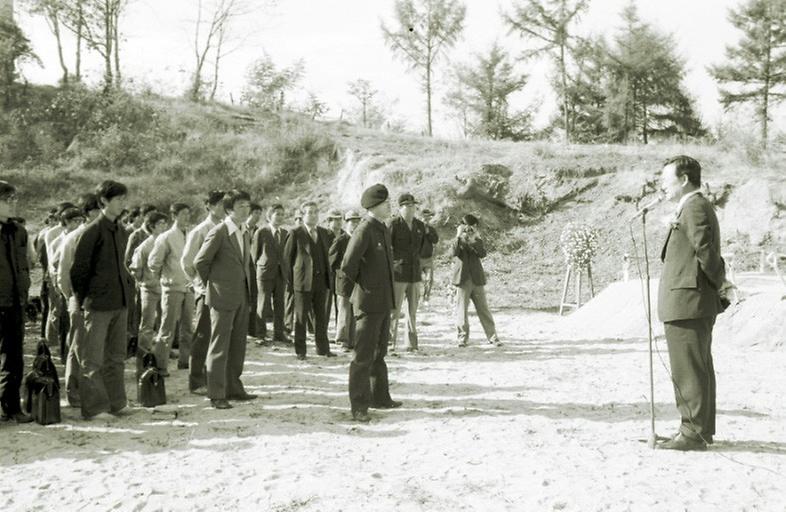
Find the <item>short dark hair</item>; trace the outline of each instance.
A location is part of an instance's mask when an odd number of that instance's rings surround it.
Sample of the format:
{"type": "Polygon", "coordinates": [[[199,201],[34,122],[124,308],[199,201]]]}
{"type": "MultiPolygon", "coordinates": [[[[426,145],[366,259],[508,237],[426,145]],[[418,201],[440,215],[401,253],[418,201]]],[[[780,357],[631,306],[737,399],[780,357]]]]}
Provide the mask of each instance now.
{"type": "Polygon", "coordinates": [[[223,200],[224,196],[225,196],[225,192],[221,190],[213,190],[208,192],[205,201],[205,205],[211,207],[216,205],[223,200]]]}
{"type": "Polygon", "coordinates": [[[139,206],[133,206],[128,214],[128,216],[129,220],[133,221],[141,215],[141,210],[139,206]]]}
{"type": "Polygon", "coordinates": [[[250,207],[251,211],[251,212],[260,211],[260,212],[263,210],[262,207],[259,203],[253,202],[252,202],[250,207]]]}
{"type": "Polygon", "coordinates": [[[664,163],[664,167],[673,164],[675,167],[675,172],[677,177],[687,176],[689,182],[695,186],[700,187],[701,185],[701,165],[697,160],[691,157],[683,155],[679,155],[669,159],[664,163]]]}
{"type": "Polygon", "coordinates": [[[275,204],[271,205],[268,209],[266,215],[268,219],[272,217],[275,212],[279,210],[284,212],[284,208],[282,204],[278,203],[275,204]]]}
{"type": "Polygon", "coordinates": [[[182,211],[187,209],[190,210],[190,206],[188,204],[180,202],[176,202],[178,203],[173,203],[170,207],[170,213],[173,217],[177,215],[182,211]]]}
{"type": "Polygon", "coordinates": [[[106,180],[97,186],[95,192],[96,196],[101,200],[111,201],[114,197],[125,196],[128,194],[128,190],[126,186],[119,182],[111,180],[106,180]]]}
{"type": "Polygon", "coordinates": [[[90,211],[99,210],[100,206],[98,199],[96,195],[92,193],[86,193],[81,195],[78,201],[78,207],[82,210],[83,214],[87,215],[90,211]]]}
{"type": "Polygon", "coordinates": [[[148,213],[145,217],[145,225],[148,231],[152,231],[159,222],[164,221],[169,221],[169,217],[165,214],[161,212],[155,210],[148,213]]]}
{"type": "Polygon", "coordinates": [[[60,215],[60,220],[63,225],[72,220],[78,218],[84,218],[84,211],[80,208],[72,207],[64,210],[60,215]]]}
{"type": "Polygon", "coordinates": [[[77,207],[73,203],[69,201],[59,202],[56,208],[56,215],[59,219],[63,212],[64,212],[69,209],[77,207]]]}
{"type": "Polygon", "coordinates": [[[313,206],[318,208],[317,202],[310,200],[303,202],[300,206],[299,210],[301,214],[305,212],[306,208],[313,206]]]}
{"type": "Polygon", "coordinates": [[[0,180],[0,199],[4,199],[13,195],[16,193],[16,187],[13,185],[3,180],[0,180]]]}
{"type": "Polygon", "coordinates": [[[235,204],[240,201],[245,200],[250,202],[251,198],[249,193],[241,190],[236,189],[232,189],[226,193],[223,199],[223,205],[226,210],[234,210],[235,204]]]}
{"type": "Polygon", "coordinates": [[[158,211],[158,209],[155,205],[149,204],[145,204],[141,206],[141,215],[145,215],[150,212],[154,211],[158,211]]]}

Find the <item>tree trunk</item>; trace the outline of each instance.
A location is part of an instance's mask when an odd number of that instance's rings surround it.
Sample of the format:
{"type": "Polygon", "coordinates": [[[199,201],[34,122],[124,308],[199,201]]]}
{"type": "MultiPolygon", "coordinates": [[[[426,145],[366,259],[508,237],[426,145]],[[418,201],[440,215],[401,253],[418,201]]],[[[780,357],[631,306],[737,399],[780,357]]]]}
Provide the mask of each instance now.
{"type": "Polygon", "coordinates": [[[222,56],[222,46],[224,41],[225,33],[225,26],[226,25],[222,24],[219,30],[219,38],[217,43],[215,60],[214,65],[213,81],[210,96],[210,102],[214,101],[218,85],[219,73],[220,60],[222,56]]]}
{"type": "Polygon", "coordinates": [[[119,39],[119,27],[120,7],[119,2],[116,2],[113,14],[113,19],[112,28],[114,43],[114,54],[115,76],[116,85],[119,89],[121,86],[121,80],[122,80],[120,67],[119,46],[120,48],[119,39]]]}
{"type": "Polygon", "coordinates": [[[427,107],[427,124],[428,136],[431,137],[433,136],[432,125],[432,91],[431,80],[432,66],[430,60],[430,54],[427,59],[426,68],[426,85],[427,107]]]}
{"type": "Polygon", "coordinates": [[[113,86],[114,82],[113,77],[113,65],[112,61],[113,49],[113,38],[111,5],[110,7],[111,0],[104,0],[104,11],[103,15],[104,33],[104,55],[103,53],[105,70],[104,77],[104,88],[105,92],[109,91],[113,86]]]}
{"type": "Polygon", "coordinates": [[[648,144],[648,114],[646,105],[642,105],[642,132],[643,142],[645,145],[648,144]]]}
{"type": "Polygon", "coordinates": [[[78,0],[77,7],[76,46],[75,79],[77,82],[81,82],[81,54],[83,34],[83,0],[78,0]]]}
{"type": "Polygon", "coordinates": [[[69,71],[65,62],[61,37],[59,20],[56,12],[52,12],[50,15],[52,25],[52,29],[55,36],[59,61],[62,71],[62,84],[67,85],[69,78],[69,71]]]}
{"type": "Polygon", "coordinates": [[[766,150],[768,143],[768,129],[769,95],[772,77],[771,76],[771,55],[773,42],[771,24],[767,23],[767,41],[766,58],[764,68],[764,79],[762,100],[761,113],[761,123],[762,127],[761,131],[762,141],[762,147],[766,150]]]}
{"type": "Polygon", "coordinates": [[[567,85],[566,67],[565,58],[565,41],[560,41],[560,69],[562,85],[563,109],[563,120],[565,132],[565,144],[570,144],[571,140],[569,122],[568,104],[567,85]]]}

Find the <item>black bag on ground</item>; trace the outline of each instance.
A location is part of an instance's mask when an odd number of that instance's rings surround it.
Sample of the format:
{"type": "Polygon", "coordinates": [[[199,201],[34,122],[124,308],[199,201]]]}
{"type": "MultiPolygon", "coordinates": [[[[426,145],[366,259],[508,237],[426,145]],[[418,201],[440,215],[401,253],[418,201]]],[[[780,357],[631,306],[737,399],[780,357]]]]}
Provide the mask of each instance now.
{"type": "Polygon", "coordinates": [[[155,356],[151,353],[146,353],[143,358],[143,370],[138,380],[137,391],[138,392],[137,399],[141,406],[146,407],[153,407],[165,404],[166,402],[165,380],[157,367],[155,356]]]}
{"type": "Polygon", "coordinates": [[[37,347],[37,352],[32,365],[32,370],[27,375],[24,380],[26,391],[25,410],[30,413],[35,421],[42,425],[57,423],[61,422],[60,399],[60,384],[56,368],[51,358],[51,353],[44,340],[39,340],[37,347]]]}

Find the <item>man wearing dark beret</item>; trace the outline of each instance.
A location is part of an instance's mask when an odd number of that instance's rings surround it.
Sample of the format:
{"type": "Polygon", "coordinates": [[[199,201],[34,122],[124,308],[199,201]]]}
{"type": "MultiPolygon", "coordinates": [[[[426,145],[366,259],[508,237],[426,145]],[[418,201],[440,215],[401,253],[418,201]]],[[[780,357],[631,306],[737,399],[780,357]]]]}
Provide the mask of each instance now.
{"type": "Polygon", "coordinates": [[[478,218],[468,213],[462,219],[457,229],[457,235],[453,242],[452,251],[454,258],[453,283],[457,288],[457,299],[455,313],[455,318],[458,336],[458,343],[460,347],[464,347],[468,344],[469,334],[468,306],[471,299],[475,307],[477,314],[489,343],[497,346],[501,345],[497,335],[494,321],[488,306],[485,291],[486,278],[480,259],[486,256],[486,252],[483,241],[478,232],[478,218]]]}
{"type": "Polygon", "coordinates": [[[395,408],[401,406],[401,402],[392,400],[389,392],[388,373],[385,359],[389,337],[390,315],[394,300],[391,238],[385,222],[391,214],[387,188],[377,183],[365,190],[361,198],[361,206],[368,211],[367,217],[361,221],[351,238],[341,265],[343,275],[341,295],[351,297],[356,323],[355,354],[349,370],[349,395],[353,420],[369,422],[368,408],[395,408]]]}
{"type": "Polygon", "coordinates": [[[398,197],[399,215],[393,218],[390,227],[393,256],[394,284],[394,305],[391,322],[391,338],[393,349],[397,344],[397,339],[399,318],[405,297],[407,301],[406,317],[407,323],[407,352],[414,352],[418,350],[418,340],[416,324],[416,316],[421,293],[421,280],[420,255],[424,243],[426,232],[424,224],[414,216],[417,202],[412,194],[404,193],[398,197]]]}

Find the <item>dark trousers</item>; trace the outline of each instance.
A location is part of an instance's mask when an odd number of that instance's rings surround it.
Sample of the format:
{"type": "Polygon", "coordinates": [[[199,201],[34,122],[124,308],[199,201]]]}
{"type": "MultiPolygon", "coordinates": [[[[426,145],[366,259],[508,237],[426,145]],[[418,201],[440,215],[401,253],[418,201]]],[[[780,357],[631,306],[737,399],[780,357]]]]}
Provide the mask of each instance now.
{"type": "Polygon", "coordinates": [[[225,399],[244,394],[245,390],[240,379],[244,365],[246,351],[249,307],[244,299],[240,306],[233,310],[222,310],[210,309],[211,329],[211,337],[206,360],[207,380],[207,394],[210,399],[225,399]]]}
{"type": "Polygon", "coordinates": [[[257,314],[257,310],[256,305],[262,293],[258,285],[256,280],[254,280],[254,285],[251,287],[250,304],[254,306],[249,308],[248,329],[248,336],[257,337],[266,337],[266,327],[264,317],[257,314]]]}
{"type": "Polygon", "coordinates": [[[316,351],[318,355],[326,355],[329,351],[329,343],[327,335],[326,302],[329,289],[315,277],[311,292],[295,291],[295,350],[298,355],[306,355],[306,335],[309,316],[313,314],[316,351]]]}
{"type": "Polygon", "coordinates": [[[391,399],[389,391],[388,370],[384,359],[387,353],[390,323],[390,313],[368,313],[356,310],[356,326],[355,353],[349,369],[349,394],[352,411],[367,411],[369,406],[389,403],[391,399]]]}
{"type": "Polygon", "coordinates": [[[715,317],[674,321],[664,323],[676,402],[681,418],[680,432],[687,437],[694,439],[706,438],[715,434],[716,402],[716,382],[711,348],[712,342],[712,333],[715,317]]]}
{"type": "Polygon", "coordinates": [[[295,318],[294,310],[295,312],[294,303],[294,293],[292,290],[288,289],[285,294],[285,329],[289,332],[294,331],[294,316],[295,318]]]}
{"type": "Polygon", "coordinates": [[[24,321],[22,306],[0,308],[0,403],[3,413],[10,415],[21,412],[20,395],[20,387],[22,382],[24,365],[23,356],[24,321]]]}
{"type": "Polygon", "coordinates": [[[267,311],[272,310],[273,316],[273,337],[276,341],[285,339],[285,283],[282,276],[278,276],[274,279],[270,280],[258,280],[259,296],[255,310],[258,320],[262,326],[257,326],[261,336],[267,336],[266,315],[267,311]]]}
{"type": "Polygon", "coordinates": [[[88,418],[103,412],[117,412],[126,407],[127,403],[124,381],[124,367],[126,351],[127,308],[109,311],[98,311],[86,309],[84,313],[85,336],[84,343],[78,343],[76,355],[80,374],[78,386],[83,417],[88,418]]]}
{"type": "Polygon", "coordinates": [[[207,353],[210,341],[211,331],[211,326],[210,309],[205,303],[205,295],[196,298],[194,328],[191,345],[191,350],[189,358],[189,387],[191,390],[207,385],[206,371],[205,367],[207,353]]]}
{"type": "MultiPolygon", "coordinates": [[[[127,329],[129,338],[138,338],[141,318],[141,290],[136,286],[131,298],[131,303],[128,308],[127,329]]],[[[159,310],[159,319],[160,317],[160,308],[159,310]]]]}
{"type": "Polygon", "coordinates": [[[46,338],[46,327],[48,322],[49,310],[50,307],[49,302],[49,291],[50,287],[49,282],[49,277],[45,274],[42,280],[40,292],[40,298],[42,307],[41,316],[41,321],[40,338],[46,338]]]}

